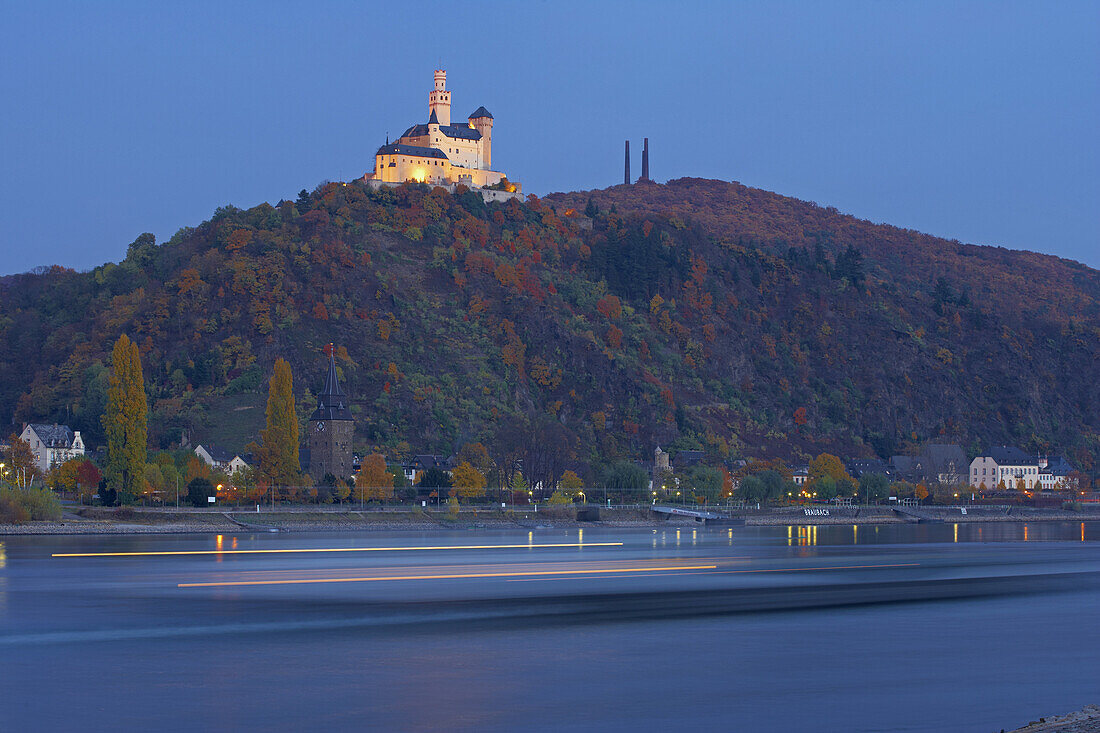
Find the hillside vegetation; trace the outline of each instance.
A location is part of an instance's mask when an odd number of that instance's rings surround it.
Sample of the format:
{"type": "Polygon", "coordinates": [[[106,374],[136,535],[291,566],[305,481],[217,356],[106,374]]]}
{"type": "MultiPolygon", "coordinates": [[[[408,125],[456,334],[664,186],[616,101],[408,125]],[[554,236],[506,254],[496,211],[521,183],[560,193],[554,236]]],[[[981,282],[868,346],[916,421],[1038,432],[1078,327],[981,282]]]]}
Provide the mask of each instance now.
{"type": "Polygon", "coordinates": [[[796,461],[825,450],[847,456],[890,455],[930,439],[959,441],[972,451],[989,443],[1015,443],[1028,450],[1062,450],[1088,470],[1100,444],[1100,272],[1056,257],[962,244],[856,219],[816,205],[730,183],[686,179],[486,205],[479,196],[414,185],[373,192],[360,183],[332,183],[277,205],[219,209],[212,219],[161,244],[142,234],[121,261],[82,274],[59,266],[0,279],[0,405],[14,421],[65,421],[100,443],[110,345],[125,331],[140,347],[150,403],[149,435],[153,448],[189,439],[240,449],[262,428],[265,387],[277,356],[292,364],[300,415],[306,416],[325,373],[321,346],[332,341],[357,421],[356,447],[390,454],[451,451],[479,439],[502,459],[522,456],[529,479],[614,460],[650,456],[655,446],[705,449],[713,459],[772,456],[796,461]]]}

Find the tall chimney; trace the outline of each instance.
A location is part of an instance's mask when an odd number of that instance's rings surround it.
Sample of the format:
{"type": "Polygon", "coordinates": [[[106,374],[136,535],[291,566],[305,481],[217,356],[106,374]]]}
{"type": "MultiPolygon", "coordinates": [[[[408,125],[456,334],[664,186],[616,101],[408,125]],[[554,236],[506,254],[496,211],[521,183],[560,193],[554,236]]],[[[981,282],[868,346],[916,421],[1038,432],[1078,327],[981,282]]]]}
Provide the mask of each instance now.
{"type": "Polygon", "coordinates": [[[628,185],[631,183],[630,166],[630,145],[629,140],[625,140],[625,145],[624,179],[624,185],[628,185]]]}
{"type": "Polygon", "coordinates": [[[649,181],[649,161],[648,138],[644,138],[642,157],[642,167],[641,180],[649,181]]]}

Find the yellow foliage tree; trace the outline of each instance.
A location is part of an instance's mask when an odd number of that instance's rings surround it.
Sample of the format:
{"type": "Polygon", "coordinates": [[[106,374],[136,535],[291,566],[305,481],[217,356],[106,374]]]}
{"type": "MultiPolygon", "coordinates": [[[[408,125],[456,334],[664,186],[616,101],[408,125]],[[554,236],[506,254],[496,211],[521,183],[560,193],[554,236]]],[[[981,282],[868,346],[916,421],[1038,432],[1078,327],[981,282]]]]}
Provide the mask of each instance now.
{"type": "Polygon", "coordinates": [[[266,428],[261,431],[261,445],[250,444],[249,448],[256,455],[262,477],[274,485],[293,486],[301,483],[301,469],[299,461],[299,435],[290,364],[281,358],[276,360],[273,374],[269,386],[269,393],[266,411],[266,428]]]}
{"type": "Polygon", "coordinates": [[[452,485],[455,494],[463,498],[469,498],[484,495],[486,486],[486,477],[469,463],[463,461],[452,471],[452,485]]]}
{"type": "Polygon", "coordinates": [[[850,475],[839,458],[830,454],[822,453],[810,462],[808,472],[808,480],[812,483],[827,476],[836,481],[846,479],[854,483],[854,479],[850,475]]]}
{"type": "Polygon", "coordinates": [[[112,365],[105,413],[102,418],[108,444],[107,459],[104,475],[110,488],[118,492],[119,503],[129,503],[144,491],[147,454],[147,418],[148,410],[142,368],[138,346],[123,333],[115,344],[112,356],[112,365]]]}
{"type": "Polygon", "coordinates": [[[385,457],[378,453],[372,453],[363,460],[361,469],[355,480],[355,486],[361,501],[392,499],[394,494],[393,489],[394,476],[386,470],[385,457]]]}
{"type": "Polygon", "coordinates": [[[48,484],[54,489],[58,491],[75,492],[78,487],[78,481],[77,470],[81,461],[75,460],[68,460],[54,468],[50,473],[48,477],[48,484]]]}
{"type": "Polygon", "coordinates": [[[559,481],[559,484],[562,489],[569,491],[573,491],[585,488],[584,487],[584,482],[573,470],[566,470],[562,475],[559,481]]]}

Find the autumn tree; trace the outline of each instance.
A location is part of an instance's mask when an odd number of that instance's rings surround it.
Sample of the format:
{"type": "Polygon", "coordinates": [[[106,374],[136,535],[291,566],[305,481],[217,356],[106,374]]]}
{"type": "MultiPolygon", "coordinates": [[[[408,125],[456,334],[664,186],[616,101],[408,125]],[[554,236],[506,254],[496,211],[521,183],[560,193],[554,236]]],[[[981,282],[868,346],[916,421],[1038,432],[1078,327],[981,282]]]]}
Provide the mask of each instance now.
{"type": "Polygon", "coordinates": [[[462,461],[452,472],[452,484],[460,498],[471,498],[485,494],[486,480],[484,475],[468,462],[462,461]]]}
{"type": "Polygon", "coordinates": [[[492,462],[487,450],[481,442],[464,445],[458,455],[458,461],[468,463],[479,472],[487,476],[492,468],[492,462]]]}
{"type": "Polygon", "coordinates": [[[71,459],[54,467],[50,472],[47,478],[48,485],[56,491],[75,492],[77,489],[77,478],[78,460],[71,459]]]}
{"type": "Polygon", "coordinates": [[[844,480],[851,481],[854,485],[854,480],[850,475],[839,458],[830,454],[822,453],[810,462],[808,472],[808,482],[812,484],[816,483],[826,476],[837,482],[844,480]]]}
{"type": "Polygon", "coordinates": [[[129,503],[144,490],[147,453],[147,422],[148,410],[141,361],[137,344],[122,334],[114,345],[106,410],[103,416],[103,425],[107,440],[107,462],[104,473],[108,487],[117,492],[118,503],[129,503]]]}
{"type": "Polygon", "coordinates": [[[99,469],[91,460],[85,459],[77,461],[76,476],[76,489],[80,496],[81,502],[86,498],[91,499],[95,492],[102,477],[99,469]]]}
{"type": "Polygon", "coordinates": [[[394,494],[394,476],[387,471],[385,457],[378,453],[373,453],[363,459],[360,472],[355,478],[355,487],[361,501],[392,499],[394,494]]]}
{"type": "Polygon", "coordinates": [[[38,473],[34,455],[28,443],[20,439],[18,435],[13,433],[8,440],[9,447],[5,452],[3,461],[6,465],[4,469],[5,474],[10,477],[13,482],[20,483],[26,480],[29,484],[38,473]]]}
{"type": "Polygon", "coordinates": [[[301,469],[299,459],[299,433],[294,401],[291,369],[287,361],[281,358],[276,360],[273,374],[269,386],[269,393],[266,410],[266,427],[261,433],[261,444],[248,446],[258,458],[260,475],[273,485],[293,486],[301,482],[301,469]]]}
{"type": "Polygon", "coordinates": [[[339,477],[333,484],[331,497],[338,503],[343,503],[350,495],[350,488],[345,480],[339,477]]]}
{"type": "Polygon", "coordinates": [[[564,471],[559,480],[559,486],[566,491],[574,491],[584,488],[584,482],[573,470],[564,471]]]}

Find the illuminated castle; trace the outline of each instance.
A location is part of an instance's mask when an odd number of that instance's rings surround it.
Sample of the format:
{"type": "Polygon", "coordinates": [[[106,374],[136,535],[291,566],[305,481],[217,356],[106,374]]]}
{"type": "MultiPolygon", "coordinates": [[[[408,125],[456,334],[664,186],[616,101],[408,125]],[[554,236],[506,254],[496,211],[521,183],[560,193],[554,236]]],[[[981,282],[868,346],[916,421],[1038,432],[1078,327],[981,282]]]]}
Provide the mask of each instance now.
{"type": "Polygon", "coordinates": [[[409,181],[448,186],[463,184],[472,188],[494,188],[511,195],[517,195],[521,186],[507,181],[503,172],[491,170],[493,116],[482,106],[472,113],[464,123],[451,124],[451,92],[446,89],[446,71],[437,69],[434,73],[434,87],[429,95],[427,124],[413,124],[395,142],[384,145],[376,153],[374,170],[363,177],[365,181],[375,181],[385,184],[399,184],[409,181]]]}

